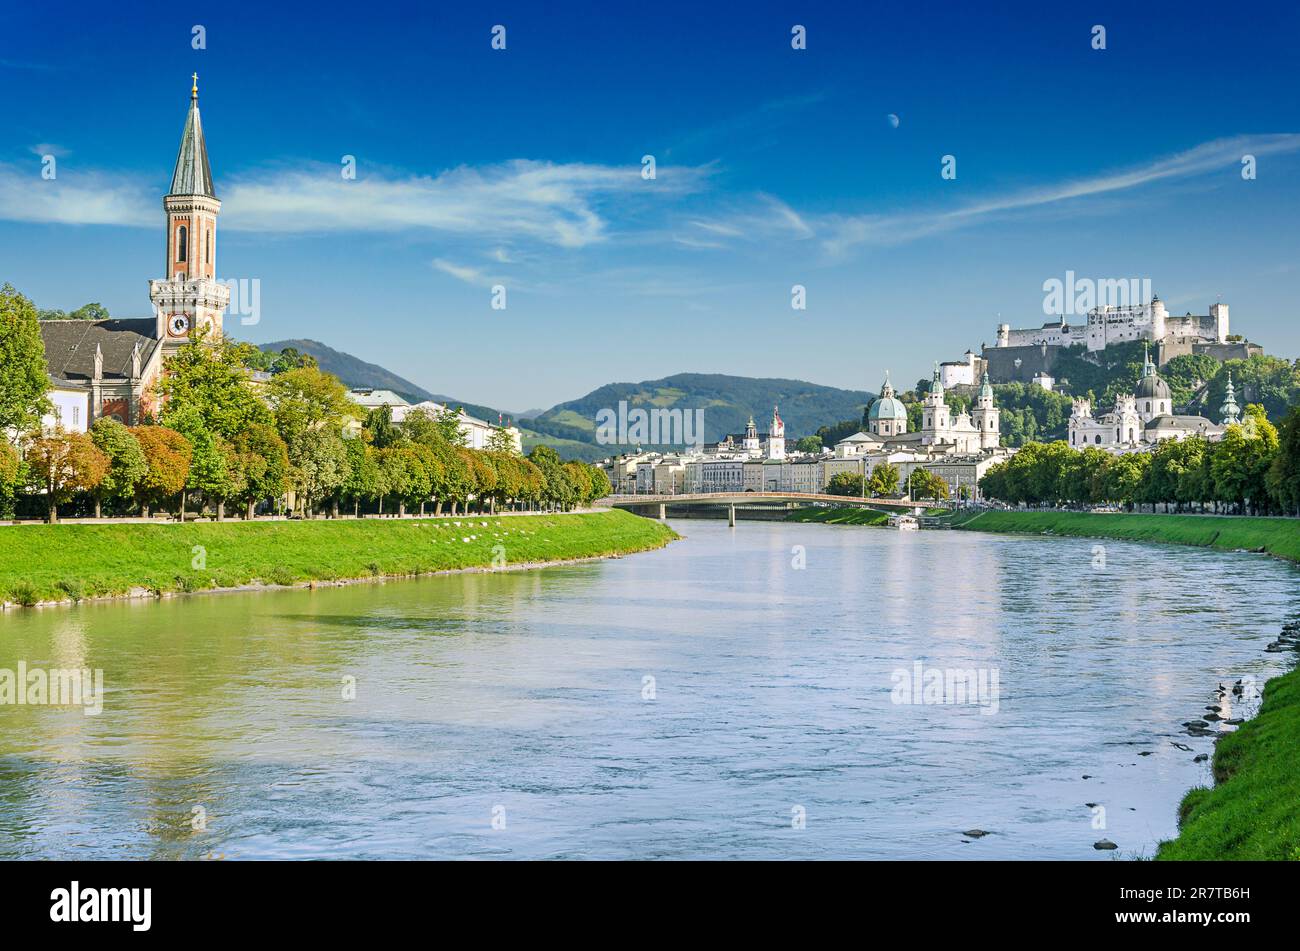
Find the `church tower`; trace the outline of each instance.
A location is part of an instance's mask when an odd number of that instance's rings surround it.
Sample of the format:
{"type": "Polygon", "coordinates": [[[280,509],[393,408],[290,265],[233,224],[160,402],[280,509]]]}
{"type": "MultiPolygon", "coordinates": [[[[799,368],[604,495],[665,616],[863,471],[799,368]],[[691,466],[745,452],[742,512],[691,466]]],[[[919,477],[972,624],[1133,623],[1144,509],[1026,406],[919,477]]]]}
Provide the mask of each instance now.
{"type": "Polygon", "coordinates": [[[223,314],[229,302],[229,288],[215,280],[216,223],[221,204],[215,195],[198,105],[197,78],[194,74],[190,105],[179,149],[170,190],[163,200],[167,226],[165,278],[150,281],[150,297],[156,313],[156,336],[163,341],[164,358],[189,340],[196,331],[204,331],[210,340],[221,336],[223,314]]]}
{"type": "Polygon", "coordinates": [[[978,397],[971,414],[974,426],[979,431],[980,449],[991,449],[1000,446],[1000,410],[995,407],[993,389],[986,369],[983,377],[978,397]]]}
{"type": "Polygon", "coordinates": [[[926,444],[946,441],[950,429],[949,418],[949,409],[945,400],[939,365],[935,362],[932,381],[928,392],[923,401],[922,431],[923,435],[922,442],[926,444]]]}
{"type": "Polygon", "coordinates": [[[1240,410],[1235,398],[1235,392],[1230,371],[1228,371],[1224,402],[1220,408],[1221,422],[1222,427],[1240,423],[1240,410]]]}
{"type": "Polygon", "coordinates": [[[758,458],[761,454],[761,445],[754,419],[751,413],[745,432],[742,443],[742,450],[748,455],[753,458],[758,458]]]}
{"type": "Polygon", "coordinates": [[[785,458],[784,424],[779,415],[779,410],[775,405],[767,442],[767,459],[780,460],[785,458]]]}

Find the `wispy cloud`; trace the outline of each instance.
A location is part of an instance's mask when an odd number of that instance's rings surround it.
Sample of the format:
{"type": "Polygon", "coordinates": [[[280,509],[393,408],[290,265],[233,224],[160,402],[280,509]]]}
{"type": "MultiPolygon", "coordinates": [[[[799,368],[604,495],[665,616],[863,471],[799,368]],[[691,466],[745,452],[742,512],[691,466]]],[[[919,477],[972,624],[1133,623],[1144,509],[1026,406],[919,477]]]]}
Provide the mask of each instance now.
{"type": "Polygon", "coordinates": [[[478,286],[487,286],[494,282],[488,277],[482,269],[460,264],[441,258],[436,258],[431,263],[435,269],[454,277],[466,283],[478,286]]]}
{"type": "MultiPolygon", "coordinates": [[[[617,166],[518,160],[481,168],[459,167],[434,176],[363,176],[351,181],[342,180],[336,168],[325,166],[277,171],[264,176],[235,179],[224,195],[223,221],[229,229],[274,232],[376,231],[413,230],[472,236],[492,241],[523,239],[566,248],[578,248],[607,239],[609,207],[648,199],[650,187],[641,179],[639,165],[617,166]]],[[[655,194],[682,194],[699,187],[704,171],[680,167],[654,183],[655,194]]]]}
{"type": "Polygon", "coordinates": [[[1259,156],[1300,151],[1300,134],[1286,133],[1220,139],[1129,169],[1019,190],[975,202],[955,210],[822,217],[815,225],[827,250],[835,255],[859,244],[898,244],[972,225],[997,216],[1073,200],[1129,190],[1159,182],[1186,179],[1239,166],[1244,154],[1259,156]]]}
{"type": "Polygon", "coordinates": [[[158,198],[139,182],[115,174],[58,168],[54,179],[46,179],[41,176],[42,164],[34,161],[24,166],[0,162],[0,219],[25,222],[142,226],[157,226],[159,218],[157,210],[158,198]]]}

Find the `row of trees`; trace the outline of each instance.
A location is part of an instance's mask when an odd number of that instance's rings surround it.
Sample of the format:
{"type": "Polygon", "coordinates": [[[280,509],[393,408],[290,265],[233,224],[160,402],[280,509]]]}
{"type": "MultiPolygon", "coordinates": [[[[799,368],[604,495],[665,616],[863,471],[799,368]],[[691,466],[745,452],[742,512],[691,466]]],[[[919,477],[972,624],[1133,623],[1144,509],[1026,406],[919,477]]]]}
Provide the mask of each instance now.
{"type": "Polygon", "coordinates": [[[1248,405],[1242,423],[1228,426],[1222,439],[1214,443],[1198,437],[1163,442],[1152,451],[1114,455],[1094,446],[1076,450],[1064,442],[1026,444],[1015,456],[992,467],[979,482],[983,496],[1014,504],[1050,504],[1152,506],[1162,505],[1180,511],[1210,508],[1246,514],[1300,514],[1300,405],[1294,406],[1278,428],[1273,426],[1260,405],[1248,405]]]}
{"type": "Polygon", "coordinates": [[[467,448],[456,411],[409,413],[401,428],[394,425],[388,408],[372,411],[362,425],[342,383],[299,354],[286,352],[269,359],[246,342],[193,340],[170,358],[156,392],[162,413],[133,428],[108,418],[97,420],[88,433],[40,430],[47,380],[35,308],[7,285],[0,303],[0,427],[18,435],[16,445],[0,438],[0,513],[41,498],[52,522],[61,507],[77,501],[97,515],[171,507],[183,516],[187,505],[196,505],[223,519],[228,505],[238,505],[249,518],[261,504],[281,511],[289,499],[296,514],[307,516],[327,507],[334,516],[345,504],[357,516],[363,508],[404,514],[410,508],[458,511],[473,505],[493,511],[499,507],[568,509],[595,500],[611,491],[605,472],[579,462],[563,462],[550,447],[537,447],[525,459],[502,429],[484,451],[467,448]],[[270,381],[254,384],[250,370],[271,369],[270,381]]]}
{"type": "MultiPolygon", "coordinates": [[[[844,472],[838,473],[830,479],[826,489],[828,494],[852,497],[897,497],[900,493],[901,478],[899,468],[892,463],[882,462],[874,467],[866,480],[865,493],[862,473],[844,472]]],[[[915,499],[947,499],[950,495],[948,484],[942,477],[924,468],[916,468],[909,474],[906,487],[908,494],[915,499]]]]}

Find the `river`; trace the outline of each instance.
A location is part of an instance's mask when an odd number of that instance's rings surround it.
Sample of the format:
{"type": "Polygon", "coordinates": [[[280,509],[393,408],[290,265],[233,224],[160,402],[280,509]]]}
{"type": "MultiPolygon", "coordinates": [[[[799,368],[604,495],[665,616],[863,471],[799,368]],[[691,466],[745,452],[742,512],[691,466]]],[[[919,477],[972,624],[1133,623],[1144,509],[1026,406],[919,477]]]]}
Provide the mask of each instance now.
{"type": "MultiPolygon", "coordinates": [[[[1215,705],[1218,683],[1260,682],[1282,669],[1282,655],[1263,653],[1284,615],[1300,607],[1300,569],[1262,556],[1115,542],[777,523],[675,521],[685,539],[657,552],[544,570],[456,575],[323,589],[220,594],[15,611],[0,615],[0,667],[103,669],[103,712],[90,717],[77,707],[0,706],[0,858],[650,858],[1104,859],[1145,855],[1176,832],[1175,807],[1189,786],[1208,783],[1212,739],[1188,736],[1181,725],[1215,705]],[[919,663],[921,670],[974,670],[988,690],[955,703],[894,702],[919,663]],[[1102,838],[1119,845],[1113,853],[1092,848],[1102,838]]],[[[1225,718],[1253,712],[1247,698],[1222,712],[1225,718]]]]}

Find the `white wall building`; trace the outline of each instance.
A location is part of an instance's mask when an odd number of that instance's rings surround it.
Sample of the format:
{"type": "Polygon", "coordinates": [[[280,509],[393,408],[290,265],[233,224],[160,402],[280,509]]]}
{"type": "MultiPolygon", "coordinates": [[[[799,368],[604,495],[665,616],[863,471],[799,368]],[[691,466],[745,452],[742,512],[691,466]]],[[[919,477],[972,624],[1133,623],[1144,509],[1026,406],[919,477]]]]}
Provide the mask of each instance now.
{"type": "Polygon", "coordinates": [[[1054,346],[1084,345],[1090,351],[1100,351],[1113,344],[1141,340],[1159,342],[1170,336],[1189,338],[1207,343],[1225,343],[1230,333],[1229,306],[1221,302],[1210,305],[1208,315],[1186,315],[1179,317],[1168,315],[1165,303],[1156,295],[1147,304],[1097,306],[1088,311],[1085,323],[1067,324],[1062,316],[1037,328],[1012,329],[1009,324],[999,324],[996,347],[1037,346],[1043,344],[1054,346]]]}

